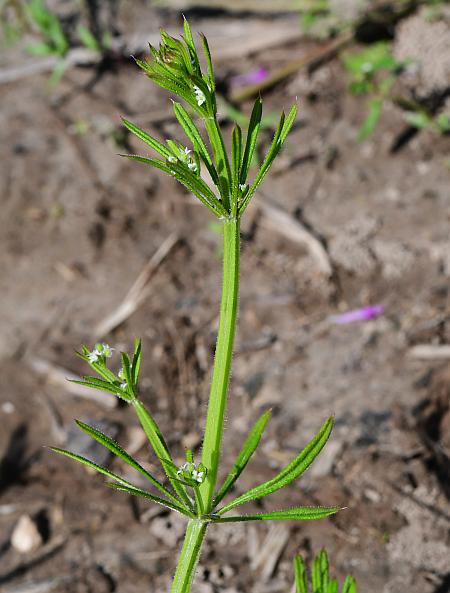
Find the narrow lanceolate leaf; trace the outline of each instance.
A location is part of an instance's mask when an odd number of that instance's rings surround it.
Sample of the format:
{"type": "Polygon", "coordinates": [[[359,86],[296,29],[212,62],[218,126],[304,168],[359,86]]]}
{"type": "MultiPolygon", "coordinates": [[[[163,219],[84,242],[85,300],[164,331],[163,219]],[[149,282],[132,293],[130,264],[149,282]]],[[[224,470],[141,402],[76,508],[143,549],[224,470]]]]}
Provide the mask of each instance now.
{"type": "Polygon", "coordinates": [[[294,571],[295,587],[296,593],[308,593],[308,589],[306,568],[304,562],[303,558],[299,555],[294,557],[293,565],[294,567],[294,571]]]}
{"type": "Polygon", "coordinates": [[[240,210],[240,214],[242,215],[249,203],[251,199],[266,175],[275,159],[281,147],[280,138],[284,128],[285,122],[285,114],[283,112],[277,129],[268,152],[259,171],[256,176],[251,187],[242,203],[240,210]]]}
{"type": "Polygon", "coordinates": [[[240,175],[240,184],[245,184],[247,179],[248,172],[250,168],[260,128],[262,115],[262,100],[258,97],[255,102],[250,119],[247,135],[246,144],[245,146],[240,175]]]}
{"type": "Polygon", "coordinates": [[[260,416],[251,431],[235,461],[231,470],[213,501],[213,508],[216,507],[230,490],[245,468],[251,457],[259,444],[263,432],[271,415],[271,410],[268,410],[260,416]]]}
{"type": "Polygon", "coordinates": [[[120,154],[119,156],[125,157],[125,158],[147,164],[161,170],[170,175],[171,172],[165,161],[162,161],[158,159],[153,159],[145,157],[139,155],[127,154],[120,154]]]}
{"type": "Polygon", "coordinates": [[[196,152],[198,152],[208,170],[209,173],[214,183],[218,186],[218,177],[206,145],[198,128],[188,113],[181,104],[174,102],[173,107],[174,113],[178,121],[182,127],[186,135],[192,143],[196,152]]]}
{"type": "Polygon", "coordinates": [[[131,367],[131,361],[129,355],[125,352],[121,352],[121,356],[123,375],[126,382],[126,389],[130,396],[132,400],[137,396],[137,392],[134,384],[131,367]]]}
{"type": "Polygon", "coordinates": [[[222,515],[231,509],[246,502],[264,497],[288,485],[303,473],[311,464],[325,445],[331,433],[333,425],[333,419],[331,416],[323,425],[319,431],[315,436],[294,460],[289,464],[276,476],[270,480],[248,491],[226,505],[218,511],[218,515],[222,515]]]}
{"type": "Polygon", "coordinates": [[[172,163],[170,169],[174,177],[181,183],[217,216],[221,217],[226,215],[226,212],[220,202],[212,191],[202,179],[191,172],[182,162],[172,163]]]}
{"type": "Polygon", "coordinates": [[[329,567],[328,558],[327,554],[325,550],[321,550],[314,560],[313,564],[312,577],[312,581],[313,591],[328,593],[328,588],[330,580],[329,573],[329,567]]]}
{"type": "MultiPolygon", "coordinates": [[[[233,201],[237,201],[237,198],[239,190],[239,178],[241,166],[242,156],[242,132],[240,127],[238,125],[233,129],[232,138],[232,193],[233,201]]],[[[237,206],[236,209],[237,212],[237,206]]]]}
{"type": "Polygon", "coordinates": [[[295,121],[298,111],[298,107],[295,103],[291,108],[286,118],[280,135],[279,142],[282,145],[285,141],[295,121]]]}
{"type": "Polygon", "coordinates": [[[262,520],[316,520],[325,518],[339,511],[341,509],[337,507],[298,507],[292,509],[249,515],[221,517],[213,521],[221,523],[230,522],[236,522],[262,520]]]}
{"type": "Polygon", "coordinates": [[[173,466],[172,458],[167,445],[157,424],[151,415],[142,403],[137,399],[133,401],[134,408],[143,429],[156,455],[160,461],[164,469],[166,474],[169,479],[174,490],[186,506],[190,507],[190,500],[183,485],[179,481],[173,466]],[[170,464],[165,463],[161,460],[169,460],[170,464]]]}
{"type": "Polygon", "coordinates": [[[75,421],[79,428],[114,454],[120,458],[150,481],[150,483],[175,504],[180,506],[184,506],[174,495],[149,472],[144,468],[117,443],[109,437],[93,427],[80,421],[75,421]]]}
{"type": "Polygon", "coordinates": [[[129,395],[120,388],[120,386],[117,386],[107,381],[102,380],[94,377],[90,377],[86,376],[79,380],[73,380],[69,379],[70,382],[81,385],[86,387],[103,391],[111,393],[124,400],[128,402],[131,399],[129,395]]]}
{"type": "Polygon", "coordinates": [[[358,589],[357,584],[354,578],[350,576],[347,576],[344,582],[342,593],[357,593],[358,589]]]}
{"type": "Polygon", "coordinates": [[[142,497],[150,500],[156,503],[178,512],[191,518],[194,517],[193,513],[185,508],[179,505],[166,500],[159,497],[155,496],[148,492],[139,488],[133,487],[129,487],[118,484],[110,483],[108,486],[118,491],[125,492],[131,495],[142,497]]]}
{"type": "Polygon", "coordinates": [[[135,339],[134,352],[131,367],[131,373],[134,385],[136,386],[138,384],[141,362],[141,357],[142,345],[140,339],[135,339]]]}
{"type": "Polygon", "coordinates": [[[213,94],[215,90],[215,79],[213,65],[210,51],[208,42],[204,34],[200,34],[206,59],[207,65],[208,75],[210,87],[213,94]]]}
{"type": "MultiPolygon", "coordinates": [[[[61,454],[71,459],[75,460],[92,469],[112,479],[122,489],[126,491],[131,490],[134,492],[138,491],[143,492],[146,491],[141,491],[131,483],[103,467],[81,456],[59,448],[50,447],[55,452],[61,454]]],[[[191,514],[183,507],[177,504],[176,505],[170,501],[153,496],[149,493],[145,493],[147,498],[148,498],[171,509],[176,510],[186,515],[190,516],[191,514]]],[[[118,488],[115,484],[114,487],[118,488]]]]}
{"type": "Polygon", "coordinates": [[[165,146],[136,125],[124,118],[122,118],[122,122],[126,128],[141,140],[148,145],[162,156],[168,158],[172,155],[171,151],[165,146]]]}

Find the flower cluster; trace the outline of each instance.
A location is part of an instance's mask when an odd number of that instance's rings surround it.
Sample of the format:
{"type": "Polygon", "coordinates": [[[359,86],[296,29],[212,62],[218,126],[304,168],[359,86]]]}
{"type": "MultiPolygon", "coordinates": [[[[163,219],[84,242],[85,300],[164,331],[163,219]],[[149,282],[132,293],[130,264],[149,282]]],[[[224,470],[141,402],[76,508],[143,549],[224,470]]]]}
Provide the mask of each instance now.
{"type": "Polygon", "coordinates": [[[204,483],[203,482],[206,476],[206,468],[201,463],[197,465],[193,462],[187,461],[179,468],[176,475],[188,483],[192,482],[195,484],[189,484],[191,485],[204,483]]]}
{"type": "Polygon", "coordinates": [[[151,58],[144,60],[136,60],[138,65],[144,70],[150,79],[160,86],[182,98],[201,116],[214,116],[217,110],[215,98],[215,85],[211,57],[206,39],[202,35],[202,41],[208,67],[207,73],[203,73],[189,24],[185,20],[184,25],[184,37],[180,40],[169,36],[166,31],[161,31],[161,42],[158,49],[150,45],[151,58]]]}
{"type": "Polygon", "coordinates": [[[95,348],[87,354],[87,358],[90,363],[101,361],[103,359],[112,357],[112,353],[115,349],[111,347],[105,343],[96,344],[95,348]]]}
{"type": "Polygon", "coordinates": [[[197,154],[186,147],[176,145],[174,142],[170,142],[170,149],[171,147],[174,154],[174,156],[172,155],[167,158],[167,162],[173,164],[179,162],[184,163],[192,173],[200,173],[200,163],[199,158],[197,154]]]}

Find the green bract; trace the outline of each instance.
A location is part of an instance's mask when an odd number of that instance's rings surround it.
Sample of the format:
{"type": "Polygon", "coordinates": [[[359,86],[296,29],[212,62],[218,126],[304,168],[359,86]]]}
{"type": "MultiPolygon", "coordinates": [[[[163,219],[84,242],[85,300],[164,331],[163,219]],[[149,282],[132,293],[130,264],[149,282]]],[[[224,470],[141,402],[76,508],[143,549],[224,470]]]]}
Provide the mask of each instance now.
{"type": "Polygon", "coordinates": [[[187,450],[184,464],[177,465],[153,416],[139,399],[139,375],[141,363],[141,342],[136,340],[132,356],[124,352],[120,353],[120,369],[116,374],[108,365],[114,349],[105,344],[97,344],[92,351],[84,345],[78,355],[88,363],[97,376],[86,376],[77,382],[87,387],[111,393],[133,406],[155,456],[159,461],[166,479],[155,477],[115,442],[94,427],[78,421],[78,427],[147,479],[149,490],[138,487],[110,471],[72,453],[59,449],[55,451],[90,467],[109,478],[111,487],[134,496],[140,496],[183,514],[189,518],[185,539],[172,586],[172,593],[189,593],[207,527],[212,523],[271,520],[308,520],[324,518],[338,511],[337,507],[298,507],[282,510],[236,515],[228,512],[243,504],[265,497],[295,481],[310,465],[327,442],[333,426],[333,419],[329,417],[316,435],[289,464],[271,479],[221,503],[229,495],[257,448],[271,413],[266,411],[256,422],[221,486],[217,484],[237,317],[239,283],[240,219],[280,150],[295,120],[297,108],[294,104],[287,116],[282,114],[272,142],[259,170],[252,180],[248,178],[261,124],[262,104],[259,98],[255,101],[245,140],[239,125],[234,128],[231,138],[231,154],[228,155],[217,117],[216,90],[212,62],[206,38],[201,36],[208,71],[203,72],[189,24],[184,20],[184,38],[177,40],[162,31],[160,49],[150,47],[151,57],[146,61],[138,61],[139,65],[153,81],[184,101],[184,106],[178,102],[173,103],[174,115],[186,136],[189,146],[184,146],[170,139],[162,143],[128,120],[124,120],[125,127],[149,147],[157,156],[124,155],[131,159],[150,165],[175,178],[199,199],[223,224],[223,285],[219,324],[201,459],[195,460],[192,451],[187,450]],[[194,120],[189,110],[203,122],[203,133],[194,120]]]}

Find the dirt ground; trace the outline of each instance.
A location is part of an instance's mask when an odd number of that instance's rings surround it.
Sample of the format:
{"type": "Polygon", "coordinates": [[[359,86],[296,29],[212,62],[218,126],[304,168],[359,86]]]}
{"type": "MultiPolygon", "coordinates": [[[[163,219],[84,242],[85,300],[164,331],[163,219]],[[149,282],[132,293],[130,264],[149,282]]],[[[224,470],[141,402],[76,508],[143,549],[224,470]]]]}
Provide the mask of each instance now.
{"type": "MultiPolygon", "coordinates": [[[[253,486],[292,458],[331,413],[336,417],[335,431],[321,457],[297,484],[260,503],[265,510],[301,504],[338,504],[349,508],[329,520],[313,523],[224,525],[210,531],[194,589],[198,593],[290,593],[292,586],[291,561],[297,551],[310,557],[325,545],[337,576],[353,573],[362,593],[444,593],[450,591],[450,370],[447,358],[423,357],[413,348],[423,344],[437,348],[450,343],[449,138],[423,130],[393,152],[392,148],[406,129],[397,109],[388,106],[373,135],[361,145],[354,138],[364,115],[365,102],[348,94],[342,63],[333,59],[310,75],[301,70],[263,96],[266,114],[288,109],[298,96],[300,115],[281,158],[249,210],[243,228],[240,321],[224,446],[225,472],[254,420],[268,406],[275,410],[261,448],[244,473],[238,489],[253,486]],[[294,239],[284,223],[273,222],[270,207],[275,207],[322,245],[332,272],[326,274],[312,251],[294,239]],[[378,302],[386,312],[371,322],[333,325],[330,315],[378,302]]],[[[143,338],[142,400],[150,407],[179,460],[185,446],[200,448],[220,298],[220,238],[207,212],[170,179],[146,167],[115,156],[122,151],[146,152],[121,130],[120,116],[126,116],[161,138],[177,134],[167,95],[153,86],[129,60],[105,70],[96,81],[94,68],[71,68],[56,89],[49,91],[47,73],[2,85],[0,121],[0,185],[2,212],[0,220],[0,365],[0,591],[7,593],[167,592],[184,528],[181,519],[106,488],[102,479],[44,449],[45,444],[75,448],[126,474],[127,470],[77,435],[73,418],[96,422],[157,471],[130,408],[113,406],[107,395],[99,403],[72,394],[60,377],[86,371],[73,352],[81,343],[94,344],[97,324],[117,308],[149,259],[172,234],[175,243],[150,279],[150,290],[142,305],[105,339],[117,349],[131,349],[135,335],[143,338]],[[38,526],[41,540],[32,551],[22,554],[11,544],[12,533],[22,515],[29,515],[38,526]]],[[[218,77],[224,86],[232,76],[263,66],[271,69],[310,51],[312,42],[299,39],[216,64],[218,77]]],[[[196,12],[190,15],[194,30],[219,31],[223,39],[257,21],[268,29],[292,18],[196,12]]],[[[177,31],[180,12],[149,7],[139,1],[131,12],[119,14],[121,30],[157,32],[160,24],[177,31]]],[[[25,60],[17,50],[2,57],[2,66],[25,60]]],[[[262,132],[263,146],[270,140],[270,128],[262,132]]]]}

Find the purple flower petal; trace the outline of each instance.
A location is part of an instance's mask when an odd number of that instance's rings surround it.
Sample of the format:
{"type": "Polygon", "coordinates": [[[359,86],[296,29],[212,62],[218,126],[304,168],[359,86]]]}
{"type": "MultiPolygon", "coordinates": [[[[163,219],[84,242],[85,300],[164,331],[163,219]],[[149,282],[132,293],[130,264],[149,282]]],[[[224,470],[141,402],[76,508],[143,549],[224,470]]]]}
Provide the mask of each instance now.
{"type": "Polygon", "coordinates": [[[268,75],[268,72],[265,68],[261,67],[260,68],[245,74],[235,76],[231,80],[231,84],[235,87],[239,87],[257,83],[265,79],[268,75]]]}
{"type": "Polygon", "coordinates": [[[331,323],[338,324],[346,324],[361,321],[366,321],[374,319],[381,315],[385,312],[385,306],[381,304],[377,304],[353,310],[340,314],[331,316],[329,319],[331,323]]]}

